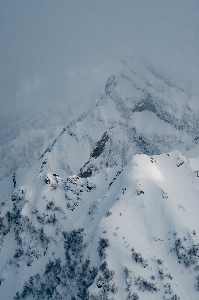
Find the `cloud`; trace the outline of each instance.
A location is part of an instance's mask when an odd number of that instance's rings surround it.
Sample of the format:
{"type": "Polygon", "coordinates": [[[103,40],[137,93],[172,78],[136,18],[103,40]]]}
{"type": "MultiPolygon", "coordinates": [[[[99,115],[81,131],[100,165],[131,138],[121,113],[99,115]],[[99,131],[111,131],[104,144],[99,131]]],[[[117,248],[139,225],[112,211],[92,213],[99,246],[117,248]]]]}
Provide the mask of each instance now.
{"type": "Polygon", "coordinates": [[[48,103],[71,105],[71,110],[76,110],[76,103],[81,99],[84,103],[81,108],[87,110],[92,101],[97,101],[93,94],[103,92],[103,86],[110,75],[118,72],[121,65],[121,61],[132,55],[146,55],[151,60],[173,71],[178,75],[186,77],[193,83],[198,82],[199,48],[199,2],[195,1],[186,2],[182,1],[60,1],[42,1],[18,1],[14,2],[7,0],[2,9],[2,49],[1,53],[2,59],[2,121],[5,127],[12,114],[22,119],[21,111],[26,107],[26,112],[31,114],[34,110],[41,106],[45,108],[48,103]]]}
{"type": "Polygon", "coordinates": [[[39,91],[45,84],[45,76],[39,75],[32,78],[24,78],[22,81],[20,86],[19,87],[18,98],[23,97],[27,95],[34,94],[35,92],[39,92],[39,91]]]}

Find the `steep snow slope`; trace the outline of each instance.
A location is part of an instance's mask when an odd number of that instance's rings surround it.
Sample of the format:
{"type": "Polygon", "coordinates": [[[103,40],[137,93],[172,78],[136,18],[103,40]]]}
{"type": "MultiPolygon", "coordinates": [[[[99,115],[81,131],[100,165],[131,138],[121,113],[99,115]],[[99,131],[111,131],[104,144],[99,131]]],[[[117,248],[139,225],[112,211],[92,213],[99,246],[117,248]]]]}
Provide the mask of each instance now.
{"type": "Polygon", "coordinates": [[[82,299],[148,300],[152,299],[175,300],[197,300],[199,296],[199,176],[199,160],[198,156],[199,144],[199,115],[198,96],[176,81],[148,64],[144,65],[132,61],[116,76],[111,76],[107,81],[104,94],[95,107],[64,127],[60,125],[64,117],[55,116],[55,127],[50,127],[36,116],[26,128],[12,133],[0,149],[1,164],[0,199],[0,294],[3,299],[63,299],[67,300],[82,299]]]}
{"type": "Polygon", "coordinates": [[[1,163],[1,179],[15,172],[18,167],[24,167],[28,166],[38,160],[38,158],[45,150],[48,147],[49,143],[54,141],[54,140],[62,130],[62,127],[55,127],[57,128],[46,130],[31,130],[24,132],[18,136],[14,139],[0,147],[1,163]]]}
{"type": "Polygon", "coordinates": [[[54,147],[49,147],[46,153],[52,152],[53,157],[60,157],[54,163],[53,168],[60,167],[69,175],[76,174],[85,177],[95,174],[95,171],[104,167],[125,166],[134,154],[139,153],[144,153],[149,155],[158,154],[176,149],[185,154],[192,149],[198,146],[199,122],[198,113],[198,97],[192,95],[176,85],[172,84],[164,79],[157,78],[150,70],[145,67],[132,65],[130,69],[126,67],[123,72],[116,76],[110,77],[107,81],[104,95],[100,100],[97,106],[90,112],[79,118],[77,122],[65,128],[63,133],[57,141],[54,147]],[[140,72],[131,71],[135,69],[140,72]]]}
{"type": "Polygon", "coordinates": [[[27,115],[25,120],[21,121],[19,120],[15,120],[11,123],[9,127],[1,128],[0,133],[0,154],[1,162],[0,179],[1,179],[16,171],[15,170],[20,167],[28,166],[38,160],[38,159],[48,146],[59,134],[63,130],[63,126],[69,122],[74,119],[72,111],[66,107],[48,107],[44,110],[39,110],[35,113],[31,115],[27,115]]]}
{"type": "Polygon", "coordinates": [[[199,296],[199,220],[198,216],[199,206],[199,178],[195,172],[199,167],[199,158],[188,159],[176,150],[171,153],[151,156],[143,154],[134,156],[125,167],[105,168],[92,177],[84,178],[75,175],[69,177],[63,176],[62,170],[56,174],[49,172],[43,174],[40,161],[29,170],[19,169],[15,175],[15,188],[10,196],[1,202],[1,254],[0,272],[1,284],[0,289],[2,299],[143,299],[166,299],[197,300],[199,296]]]}
{"type": "Polygon", "coordinates": [[[135,153],[158,154],[177,149],[186,155],[194,157],[199,145],[199,113],[198,102],[199,96],[188,89],[186,84],[180,84],[174,79],[169,77],[148,64],[142,64],[133,60],[125,66],[119,74],[111,77],[107,80],[104,94],[94,109],[89,111],[73,122],[64,127],[63,134],[57,139],[60,132],[54,137],[55,142],[52,147],[52,141],[49,137],[49,132],[54,132],[50,128],[50,123],[61,125],[64,122],[68,123],[62,111],[62,117],[58,117],[59,113],[55,111],[54,121],[47,117],[53,114],[30,120],[29,125],[24,124],[25,128],[43,130],[38,132],[38,140],[43,140],[35,144],[36,131],[31,139],[32,132],[27,132],[31,143],[38,149],[33,155],[32,150],[23,142],[20,148],[15,144],[21,144],[21,136],[14,135],[16,142],[12,141],[1,146],[0,153],[2,164],[0,179],[12,173],[19,167],[28,166],[39,158],[47,143],[49,147],[46,152],[52,151],[57,158],[55,164],[69,175],[82,173],[85,177],[103,166],[112,167],[118,165],[125,165],[135,153]],[[11,145],[14,149],[11,160],[10,150],[11,145]],[[23,159],[24,151],[26,159],[23,159]],[[45,133],[44,128],[48,128],[45,133]]]}

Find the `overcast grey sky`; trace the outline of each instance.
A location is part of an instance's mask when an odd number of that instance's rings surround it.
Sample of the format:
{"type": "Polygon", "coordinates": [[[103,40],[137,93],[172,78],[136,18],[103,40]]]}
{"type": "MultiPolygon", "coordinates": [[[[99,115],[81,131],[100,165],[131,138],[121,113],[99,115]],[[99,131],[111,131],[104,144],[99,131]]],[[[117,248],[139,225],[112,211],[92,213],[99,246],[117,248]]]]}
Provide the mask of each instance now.
{"type": "Polygon", "coordinates": [[[120,69],[120,61],[132,55],[144,54],[156,62],[178,73],[188,77],[191,81],[198,80],[199,76],[199,1],[183,1],[179,0],[171,1],[118,1],[112,0],[102,1],[98,0],[88,1],[32,1],[7,1],[0,1],[1,16],[1,125],[5,126],[14,116],[23,119],[23,114],[34,111],[37,107],[43,107],[49,103],[63,103],[67,106],[71,103],[75,105],[79,101],[86,104],[88,99],[92,100],[94,93],[100,91],[108,76],[120,69]]]}

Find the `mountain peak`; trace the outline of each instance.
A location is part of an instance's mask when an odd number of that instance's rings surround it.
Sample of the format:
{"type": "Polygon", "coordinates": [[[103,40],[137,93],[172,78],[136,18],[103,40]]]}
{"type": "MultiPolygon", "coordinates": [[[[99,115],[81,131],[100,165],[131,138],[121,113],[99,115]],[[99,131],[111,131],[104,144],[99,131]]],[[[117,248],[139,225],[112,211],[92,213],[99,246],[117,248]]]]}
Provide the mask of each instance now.
{"type": "Polygon", "coordinates": [[[1,264],[0,289],[4,299],[81,299],[89,300],[108,299],[147,300],[160,299],[165,300],[198,299],[199,281],[198,184],[199,159],[198,154],[199,126],[197,97],[168,78],[151,66],[133,61],[119,73],[108,78],[104,93],[96,106],[65,126],[56,127],[53,131],[44,128],[24,133],[1,147],[2,169],[0,213],[0,254],[1,264]]]}

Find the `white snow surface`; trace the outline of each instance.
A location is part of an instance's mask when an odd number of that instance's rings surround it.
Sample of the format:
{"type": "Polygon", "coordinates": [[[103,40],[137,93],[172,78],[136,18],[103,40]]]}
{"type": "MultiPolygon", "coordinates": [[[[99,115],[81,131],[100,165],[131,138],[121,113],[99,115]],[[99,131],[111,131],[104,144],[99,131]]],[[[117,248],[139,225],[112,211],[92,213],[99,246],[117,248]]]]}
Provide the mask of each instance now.
{"type": "MultiPolygon", "coordinates": [[[[194,157],[198,155],[199,125],[199,109],[198,105],[199,95],[190,90],[185,83],[180,83],[175,79],[154,67],[132,60],[124,68],[121,72],[110,77],[106,82],[105,91],[96,106],[71,122],[71,117],[76,114],[63,107],[55,108],[49,108],[27,119],[22,124],[16,123],[1,139],[0,154],[1,162],[0,179],[13,173],[20,167],[28,166],[37,161],[48,146],[60,159],[59,166],[70,175],[77,174],[87,161],[94,148],[105,132],[109,136],[103,156],[103,160],[111,167],[115,165],[125,165],[133,155],[139,153],[158,154],[177,149],[187,156],[194,157]],[[56,147],[50,147],[54,140],[56,147]],[[64,134],[59,135],[64,129],[64,134]]],[[[90,160],[93,169],[95,168],[90,160]]],[[[103,163],[98,162],[98,166],[103,163]]]]}
{"type": "Polygon", "coordinates": [[[29,125],[2,144],[0,151],[1,158],[0,239],[0,299],[6,300],[17,299],[59,299],[72,300],[76,299],[103,300],[107,299],[124,300],[199,300],[199,168],[198,145],[199,135],[198,96],[185,89],[185,85],[180,85],[153,69],[150,65],[143,66],[132,61],[123,71],[107,80],[104,94],[95,107],[64,127],[57,123],[54,129],[39,125],[34,117],[35,126],[29,125]]]}
{"type": "MultiPolygon", "coordinates": [[[[199,208],[199,178],[195,172],[199,167],[199,158],[188,159],[177,150],[170,153],[151,156],[140,154],[134,156],[124,168],[120,167],[106,168],[98,172],[95,176],[87,178],[81,178],[75,175],[65,178],[56,174],[48,173],[42,176],[39,162],[32,168],[24,173],[23,169],[16,171],[16,179],[17,185],[12,194],[1,203],[1,228],[2,232],[1,247],[1,291],[2,299],[13,299],[17,292],[23,293],[24,281],[28,282],[31,276],[44,274],[46,264],[61,257],[61,265],[65,264],[65,253],[63,232],[69,232],[83,228],[83,238],[86,245],[82,256],[84,260],[89,259],[91,266],[97,268],[98,273],[89,288],[90,296],[103,294],[102,273],[100,266],[107,262],[106,269],[113,270],[113,275],[108,284],[116,287],[107,291],[108,299],[127,299],[128,295],[136,294],[142,299],[198,299],[197,282],[196,278],[199,273],[199,238],[198,234],[199,222],[198,214],[199,208]],[[99,239],[107,239],[109,245],[104,250],[103,255],[99,255],[99,239]],[[9,222],[8,211],[12,214],[9,222]],[[171,298],[175,296],[181,298],[171,298]]],[[[58,290],[63,299],[71,299],[75,294],[75,278],[73,278],[74,289],[69,294],[65,289],[64,282],[57,282],[51,299],[60,299],[55,295],[58,290]]],[[[25,299],[35,299],[33,290],[25,299]]],[[[49,299],[42,296],[36,295],[36,299],[49,299]]]]}

